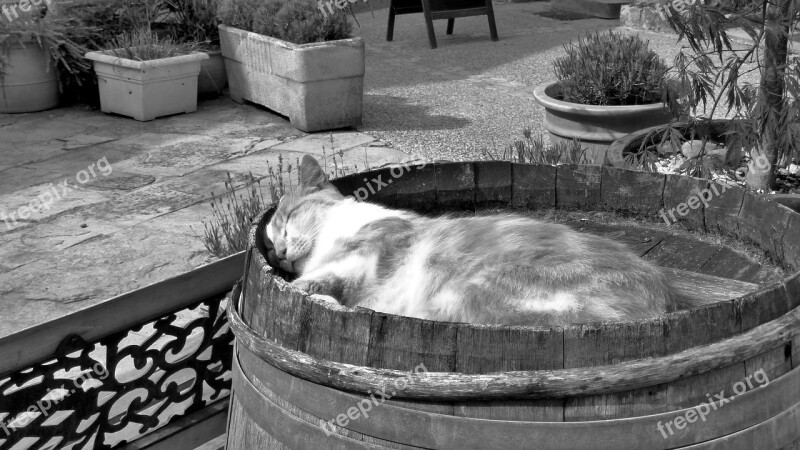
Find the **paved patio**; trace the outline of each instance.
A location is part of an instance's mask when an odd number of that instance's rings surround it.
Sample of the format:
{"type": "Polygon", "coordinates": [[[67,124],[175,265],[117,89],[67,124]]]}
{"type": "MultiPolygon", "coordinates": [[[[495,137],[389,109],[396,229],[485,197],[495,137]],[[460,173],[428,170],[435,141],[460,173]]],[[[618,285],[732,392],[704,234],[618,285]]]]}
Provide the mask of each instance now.
{"type": "MultiPolygon", "coordinates": [[[[108,298],[170,277],[213,260],[197,236],[202,230],[201,220],[210,216],[209,197],[222,191],[227,171],[241,184],[248,172],[260,177],[267,176],[267,162],[275,164],[280,153],[291,161],[305,153],[316,155],[331,151],[330,133],[305,134],[294,129],[285,119],[257,106],[236,104],[224,97],[200,103],[198,113],[163,118],[144,123],[75,106],[26,115],[0,115],[0,214],[0,287],[0,305],[4,312],[0,327],[1,336],[88,306],[108,298]],[[49,209],[28,215],[22,208],[38,198],[49,202],[48,192],[55,195],[49,209]],[[65,180],[70,190],[62,195],[65,180]]],[[[436,22],[439,49],[429,49],[422,16],[398,16],[394,42],[385,42],[386,8],[360,13],[357,31],[367,42],[367,68],[363,125],[356,130],[341,130],[332,133],[334,149],[344,151],[346,164],[363,166],[365,155],[371,166],[414,158],[472,159],[480,155],[481,148],[506,145],[517,139],[523,126],[540,123],[544,112],[532,99],[533,87],[551,78],[550,63],[565,43],[586,31],[614,27],[618,22],[593,19],[564,22],[536,15],[549,9],[547,2],[496,4],[500,42],[490,42],[485,18],[457,19],[454,36],[445,36],[445,21],[436,22]]],[[[675,54],[674,36],[647,33],[651,40],[675,54]]]]}

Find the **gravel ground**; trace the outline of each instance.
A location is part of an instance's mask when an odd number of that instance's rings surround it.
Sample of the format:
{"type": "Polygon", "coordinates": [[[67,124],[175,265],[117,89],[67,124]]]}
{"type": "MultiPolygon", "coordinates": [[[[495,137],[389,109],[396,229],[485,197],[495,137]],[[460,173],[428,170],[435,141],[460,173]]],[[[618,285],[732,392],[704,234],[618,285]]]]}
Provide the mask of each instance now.
{"type": "Polygon", "coordinates": [[[551,11],[548,2],[514,3],[495,3],[495,12],[500,41],[490,41],[486,17],[457,18],[453,35],[445,36],[446,21],[434,21],[439,46],[434,50],[429,48],[424,22],[420,14],[397,16],[393,42],[386,42],[385,36],[388,11],[379,0],[372,0],[373,10],[359,13],[356,34],[363,37],[367,46],[367,72],[365,82],[364,121],[359,130],[372,135],[399,149],[419,157],[457,160],[481,158],[483,149],[502,149],[521,137],[521,130],[529,125],[535,133],[541,133],[544,110],[533,99],[533,90],[537,85],[553,80],[552,61],[563,54],[563,46],[587,32],[618,29],[627,33],[637,33],[650,42],[650,46],[670,63],[681,48],[674,34],[634,31],[620,28],[617,20],[589,19],[562,21],[537,15],[551,11]]]}

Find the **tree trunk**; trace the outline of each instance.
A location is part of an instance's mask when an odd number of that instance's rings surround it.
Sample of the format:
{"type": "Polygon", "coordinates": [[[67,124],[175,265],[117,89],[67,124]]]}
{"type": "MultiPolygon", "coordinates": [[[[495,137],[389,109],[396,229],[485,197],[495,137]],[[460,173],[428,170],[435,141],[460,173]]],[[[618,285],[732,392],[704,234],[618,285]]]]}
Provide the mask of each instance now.
{"type": "Polygon", "coordinates": [[[760,152],[754,149],[751,153],[751,161],[746,179],[747,185],[753,189],[768,191],[774,186],[778,159],[782,152],[781,138],[787,131],[781,123],[781,118],[784,112],[784,94],[785,88],[784,77],[788,51],[789,13],[792,0],[770,0],[768,4],[765,25],[765,42],[761,64],[761,81],[759,89],[758,111],[762,132],[761,147],[760,152]]]}

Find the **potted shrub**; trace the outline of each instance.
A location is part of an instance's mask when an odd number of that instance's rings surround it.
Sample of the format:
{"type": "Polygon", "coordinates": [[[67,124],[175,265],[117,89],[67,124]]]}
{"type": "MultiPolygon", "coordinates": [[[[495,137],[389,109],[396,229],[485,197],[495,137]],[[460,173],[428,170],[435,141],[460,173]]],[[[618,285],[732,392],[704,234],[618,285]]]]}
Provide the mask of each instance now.
{"type": "Polygon", "coordinates": [[[199,50],[208,54],[209,58],[201,62],[201,70],[198,80],[198,92],[201,96],[218,95],[227,85],[227,75],[220,47],[219,33],[217,16],[218,0],[161,0],[158,7],[167,21],[163,23],[169,31],[169,35],[179,42],[193,42],[198,44],[199,50]]]}
{"type": "Polygon", "coordinates": [[[554,61],[554,68],[557,81],[537,87],[534,92],[535,99],[544,107],[546,112],[544,125],[553,143],[570,142],[577,138],[587,149],[589,162],[603,165],[606,161],[606,150],[613,141],[635,131],[669,122],[672,116],[662,102],[667,67],[661,58],[653,51],[648,48],[648,43],[634,35],[628,36],[613,31],[606,34],[594,33],[581,38],[577,44],[571,43],[565,46],[566,55],[554,61]]]}
{"type": "Polygon", "coordinates": [[[3,14],[0,18],[0,113],[19,113],[39,111],[57,107],[59,100],[59,72],[69,75],[89,65],[77,58],[85,51],[83,47],[75,43],[67,33],[72,23],[54,14],[48,14],[46,7],[36,8],[29,4],[3,3],[3,14]]]}
{"type": "Polygon", "coordinates": [[[141,121],[146,121],[167,115],[197,111],[197,83],[201,61],[208,58],[208,55],[196,51],[196,43],[176,43],[170,38],[160,39],[147,29],[121,35],[112,43],[111,48],[105,51],[87,53],[86,58],[94,61],[94,67],[98,80],[101,108],[102,112],[115,113],[131,117],[141,121]]]}
{"type": "Polygon", "coordinates": [[[227,72],[231,98],[236,102],[249,101],[262,105],[288,117],[294,127],[307,132],[355,126],[361,123],[362,115],[363,81],[365,69],[365,47],[361,38],[349,38],[352,27],[344,13],[340,11],[325,15],[314,0],[221,0],[219,10],[221,46],[227,72]]]}
{"type": "Polygon", "coordinates": [[[85,58],[85,52],[105,50],[120,32],[132,30],[144,25],[145,19],[141,17],[141,12],[130,7],[130,0],[71,0],[67,2],[50,1],[48,14],[56,13],[59,17],[69,21],[69,27],[64,30],[65,36],[82,47],[82,51],[72,55],[65,55],[65,59],[70,67],[74,67],[73,71],[60,70],[61,102],[69,104],[81,103],[99,107],[97,79],[92,62],[85,58]]]}
{"type": "Polygon", "coordinates": [[[735,119],[727,123],[725,134],[736,137],[738,144],[729,149],[727,161],[733,163],[743,159],[747,165],[745,179],[747,186],[757,191],[770,191],[776,188],[776,172],[800,157],[800,104],[796,101],[800,96],[800,59],[789,56],[800,18],[797,3],[791,0],[726,0],[728,1],[686,2],[680,5],[667,5],[662,11],[664,17],[687,45],[675,58],[674,76],[687,86],[686,104],[699,122],[725,117],[735,119]],[[743,32],[750,40],[746,43],[732,38],[735,32],[743,32]],[[754,78],[745,76],[754,72],[759,76],[754,78]]]}

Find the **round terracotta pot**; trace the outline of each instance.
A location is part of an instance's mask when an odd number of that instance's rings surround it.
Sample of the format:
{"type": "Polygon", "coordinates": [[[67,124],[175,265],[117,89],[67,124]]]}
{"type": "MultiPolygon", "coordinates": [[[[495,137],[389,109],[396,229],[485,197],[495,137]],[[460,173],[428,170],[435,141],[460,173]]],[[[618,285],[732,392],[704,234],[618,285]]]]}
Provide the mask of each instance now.
{"type": "Polygon", "coordinates": [[[11,39],[0,43],[1,57],[6,59],[6,74],[0,85],[0,113],[25,113],[46,110],[56,107],[59,101],[58,78],[54,65],[50,64],[49,54],[39,44],[31,40],[18,41],[11,39]]]}
{"type": "Polygon", "coordinates": [[[549,134],[552,143],[565,142],[569,143],[577,138],[587,150],[586,155],[590,164],[607,164],[606,152],[611,143],[633,132],[649,127],[670,123],[671,116],[665,106],[661,103],[625,106],[603,106],[578,104],[559,100],[560,88],[557,81],[537,87],[534,92],[535,99],[546,111],[544,125],[549,134]]]}

